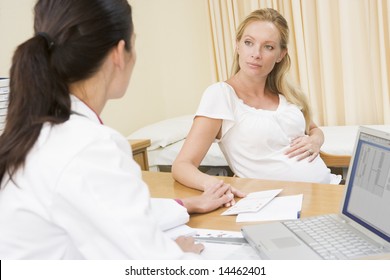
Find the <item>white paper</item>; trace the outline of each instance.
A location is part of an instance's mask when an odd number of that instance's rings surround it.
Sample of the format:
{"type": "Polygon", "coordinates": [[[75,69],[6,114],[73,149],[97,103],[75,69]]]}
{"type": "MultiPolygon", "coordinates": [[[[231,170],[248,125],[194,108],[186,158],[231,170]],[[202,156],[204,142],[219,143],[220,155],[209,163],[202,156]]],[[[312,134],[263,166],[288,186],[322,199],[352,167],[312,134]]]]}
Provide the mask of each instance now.
{"type": "Polygon", "coordinates": [[[243,237],[241,231],[237,231],[217,230],[207,229],[197,228],[193,228],[194,231],[195,229],[195,235],[194,233],[193,237],[213,237],[217,238],[230,237],[243,237]]]}
{"type": "MultiPolygon", "coordinates": [[[[234,260],[239,260],[260,259],[260,258],[256,251],[247,243],[243,244],[215,243],[204,241],[201,242],[205,247],[200,256],[205,259],[216,260],[223,260],[227,259],[234,260]]],[[[238,237],[243,238],[241,231],[230,231],[216,230],[195,228],[193,229],[196,230],[196,234],[193,235],[194,238],[199,237],[214,237],[219,238],[238,237]]]]}
{"type": "Polygon", "coordinates": [[[222,213],[221,215],[234,215],[242,213],[252,212],[256,212],[258,211],[268,203],[283,190],[281,189],[274,189],[276,190],[271,190],[256,192],[249,193],[246,197],[240,200],[234,205],[227,210],[222,213]]]}
{"type": "Polygon", "coordinates": [[[303,194],[298,195],[276,197],[271,201],[264,207],[260,211],[253,213],[243,213],[238,215],[235,222],[246,222],[263,221],[286,220],[290,220],[299,218],[300,210],[301,212],[303,198],[303,194]]]}
{"type": "Polygon", "coordinates": [[[249,260],[260,259],[260,258],[256,251],[248,244],[237,245],[227,244],[210,243],[204,242],[205,249],[202,251],[201,256],[202,258],[210,260],[249,260]]]}
{"type": "Polygon", "coordinates": [[[180,236],[194,236],[192,235],[196,234],[196,230],[186,225],[181,225],[174,228],[167,230],[164,231],[165,234],[169,237],[174,240],[180,236]]]}

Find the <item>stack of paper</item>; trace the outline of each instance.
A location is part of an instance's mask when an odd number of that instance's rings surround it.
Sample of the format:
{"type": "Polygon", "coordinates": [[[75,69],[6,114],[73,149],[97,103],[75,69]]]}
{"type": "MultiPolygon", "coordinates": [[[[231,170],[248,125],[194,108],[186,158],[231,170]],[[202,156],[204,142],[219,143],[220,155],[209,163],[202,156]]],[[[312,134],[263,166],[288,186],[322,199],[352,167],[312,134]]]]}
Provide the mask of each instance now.
{"type": "Polygon", "coordinates": [[[287,220],[300,218],[299,217],[302,205],[303,198],[303,194],[289,196],[275,197],[283,190],[281,189],[263,191],[250,193],[244,198],[239,201],[233,206],[220,215],[238,215],[236,221],[237,222],[269,221],[276,220],[287,220]]]}
{"type": "Polygon", "coordinates": [[[239,201],[234,205],[227,210],[222,213],[221,215],[234,215],[242,213],[255,212],[259,211],[262,208],[267,204],[277,195],[283,190],[281,189],[275,189],[277,190],[272,190],[256,192],[249,193],[247,196],[239,201]]]}
{"type": "Polygon", "coordinates": [[[285,220],[290,220],[299,218],[303,199],[303,194],[298,195],[284,196],[280,197],[276,197],[271,201],[263,208],[260,211],[252,213],[242,213],[237,216],[236,222],[243,222],[262,221],[285,220]]]}
{"type": "Polygon", "coordinates": [[[199,228],[195,228],[196,233],[191,235],[199,242],[202,243],[205,247],[204,251],[201,254],[202,257],[206,259],[222,260],[224,259],[237,260],[251,260],[260,258],[256,251],[251,247],[243,237],[241,232],[220,230],[203,229],[199,228]]]}

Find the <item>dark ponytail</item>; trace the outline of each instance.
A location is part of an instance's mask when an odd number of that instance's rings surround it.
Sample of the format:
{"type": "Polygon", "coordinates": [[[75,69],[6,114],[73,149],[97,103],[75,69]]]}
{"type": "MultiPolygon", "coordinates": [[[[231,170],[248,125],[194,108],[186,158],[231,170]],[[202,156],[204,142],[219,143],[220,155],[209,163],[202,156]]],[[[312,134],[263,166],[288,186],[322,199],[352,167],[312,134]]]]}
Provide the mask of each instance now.
{"type": "Polygon", "coordinates": [[[35,18],[34,27],[36,35],[19,46],[14,53],[10,75],[10,91],[7,117],[5,129],[0,137],[0,184],[7,172],[11,179],[16,170],[23,167],[27,155],[36,141],[44,123],[59,124],[68,120],[71,112],[71,105],[68,87],[70,83],[83,80],[94,74],[100,67],[108,51],[121,40],[126,41],[126,49],[130,50],[130,38],[133,32],[133,25],[131,15],[131,8],[126,0],[39,0],[35,7],[35,18]]]}

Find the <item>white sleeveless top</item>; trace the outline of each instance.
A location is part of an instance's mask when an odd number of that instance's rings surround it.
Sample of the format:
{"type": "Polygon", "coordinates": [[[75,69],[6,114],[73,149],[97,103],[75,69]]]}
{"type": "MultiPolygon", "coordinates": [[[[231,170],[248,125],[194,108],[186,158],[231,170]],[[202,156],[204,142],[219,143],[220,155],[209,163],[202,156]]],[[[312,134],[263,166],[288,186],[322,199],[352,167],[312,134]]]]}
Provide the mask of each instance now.
{"type": "Polygon", "coordinates": [[[279,95],[279,107],[274,111],[258,109],[246,105],[236,94],[233,88],[225,82],[219,82],[208,87],[204,93],[198,109],[196,115],[217,119],[223,119],[221,139],[217,141],[232,171],[239,177],[293,181],[299,181],[321,183],[331,183],[338,184],[341,178],[331,173],[321,158],[317,157],[312,163],[305,159],[299,161],[295,158],[288,158],[284,153],[289,148],[291,140],[305,134],[305,120],[303,114],[297,106],[288,102],[283,95],[279,95]]]}

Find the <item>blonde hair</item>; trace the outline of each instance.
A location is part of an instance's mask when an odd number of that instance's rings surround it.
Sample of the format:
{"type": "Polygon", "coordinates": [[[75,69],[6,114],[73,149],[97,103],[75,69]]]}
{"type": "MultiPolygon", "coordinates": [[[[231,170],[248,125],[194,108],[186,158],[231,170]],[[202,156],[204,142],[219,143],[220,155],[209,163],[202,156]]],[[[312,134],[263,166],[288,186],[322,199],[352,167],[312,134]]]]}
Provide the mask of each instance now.
{"type": "MultiPolygon", "coordinates": [[[[298,106],[303,113],[306,123],[306,133],[308,133],[310,124],[312,120],[311,117],[311,112],[306,97],[301,90],[287,79],[287,74],[291,65],[291,60],[288,51],[281,61],[275,65],[273,69],[268,75],[266,83],[266,88],[272,92],[284,95],[289,102],[298,106]]],[[[254,21],[265,21],[273,23],[279,31],[280,35],[280,48],[287,51],[287,47],[289,36],[289,28],[286,19],[277,11],[270,8],[256,10],[249,14],[239,26],[236,33],[236,42],[240,41],[247,26],[254,21]]],[[[235,51],[232,67],[232,76],[236,74],[240,70],[238,53],[235,51]]]]}

